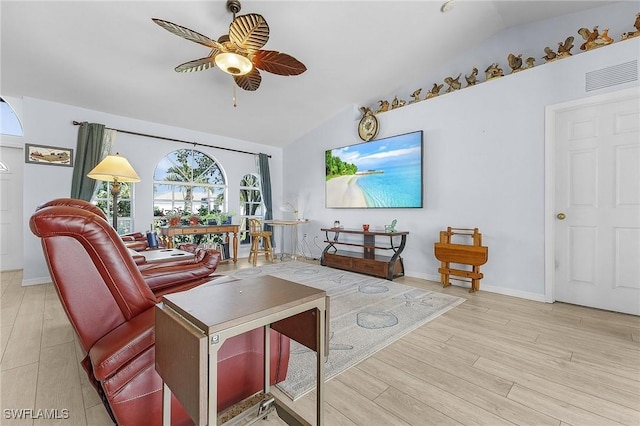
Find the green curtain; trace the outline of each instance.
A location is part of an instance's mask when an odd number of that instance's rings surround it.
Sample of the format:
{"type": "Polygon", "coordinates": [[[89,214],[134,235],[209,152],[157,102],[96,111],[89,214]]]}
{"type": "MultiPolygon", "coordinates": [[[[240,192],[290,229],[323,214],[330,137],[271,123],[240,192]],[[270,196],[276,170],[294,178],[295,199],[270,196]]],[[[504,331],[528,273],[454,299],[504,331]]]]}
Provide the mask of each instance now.
{"type": "MultiPolygon", "coordinates": [[[[272,206],[272,193],[270,177],[270,172],[268,159],[268,155],[261,153],[258,156],[258,169],[260,178],[263,201],[265,208],[264,220],[268,220],[273,219],[272,206]]],[[[264,229],[272,231],[271,238],[272,247],[275,247],[275,240],[274,242],[272,227],[266,224],[264,229]]]]}
{"type": "Polygon", "coordinates": [[[97,183],[97,181],[86,176],[99,162],[101,159],[103,147],[103,138],[105,126],[102,124],[83,122],[79,127],[76,150],[76,157],[74,166],[70,197],[90,201],[94,193],[97,183]]]}

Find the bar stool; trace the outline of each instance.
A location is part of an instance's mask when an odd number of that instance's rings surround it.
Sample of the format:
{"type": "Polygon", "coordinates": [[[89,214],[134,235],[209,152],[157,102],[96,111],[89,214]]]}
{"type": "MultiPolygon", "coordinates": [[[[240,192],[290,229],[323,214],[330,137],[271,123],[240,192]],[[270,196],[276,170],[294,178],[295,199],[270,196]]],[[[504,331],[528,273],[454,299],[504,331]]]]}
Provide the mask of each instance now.
{"type": "Polygon", "coordinates": [[[272,231],[264,231],[261,220],[251,218],[253,219],[249,219],[249,234],[251,238],[251,247],[249,257],[249,261],[255,266],[257,262],[258,253],[262,253],[265,255],[265,259],[273,261],[273,249],[271,243],[272,231]]]}

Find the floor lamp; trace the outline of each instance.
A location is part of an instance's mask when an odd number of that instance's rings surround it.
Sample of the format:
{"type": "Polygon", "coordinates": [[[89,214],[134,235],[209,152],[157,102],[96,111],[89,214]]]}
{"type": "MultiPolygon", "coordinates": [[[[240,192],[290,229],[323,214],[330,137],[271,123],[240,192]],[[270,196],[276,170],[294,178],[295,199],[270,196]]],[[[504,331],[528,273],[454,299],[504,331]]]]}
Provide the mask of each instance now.
{"type": "Polygon", "coordinates": [[[93,169],[86,176],[96,180],[112,182],[111,191],[113,206],[113,228],[117,230],[117,212],[118,210],[117,199],[120,192],[120,182],[137,182],[141,181],[138,175],[128,161],[117,153],[114,155],[108,155],[93,169]]]}

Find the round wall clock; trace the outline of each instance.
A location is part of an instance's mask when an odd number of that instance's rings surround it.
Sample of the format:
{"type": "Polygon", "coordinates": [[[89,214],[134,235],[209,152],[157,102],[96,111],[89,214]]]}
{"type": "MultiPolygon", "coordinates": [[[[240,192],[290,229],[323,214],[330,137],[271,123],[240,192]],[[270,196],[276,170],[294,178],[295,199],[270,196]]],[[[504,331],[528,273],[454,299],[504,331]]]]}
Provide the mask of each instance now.
{"type": "Polygon", "coordinates": [[[376,137],[378,133],[379,129],[379,123],[377,118],[374,114],[372,110],[368,108],[362,107],[361,109],[364,113],[364,114],[359,123],[358,128],[358,133],[360,138],[365,141],[369,141],[376,137]]]}

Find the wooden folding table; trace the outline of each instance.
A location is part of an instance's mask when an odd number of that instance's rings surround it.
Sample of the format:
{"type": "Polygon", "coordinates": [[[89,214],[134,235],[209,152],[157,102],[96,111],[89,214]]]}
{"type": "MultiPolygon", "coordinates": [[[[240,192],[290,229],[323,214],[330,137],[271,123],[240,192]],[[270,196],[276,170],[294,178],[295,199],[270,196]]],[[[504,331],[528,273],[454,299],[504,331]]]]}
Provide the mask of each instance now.
{"type": "Polygon", "coordinates": [[[205,284],[187,291],[163,296],[162,303],[156,306],[156,369],[163,380],[163,425],[170,426],[171,392],[179,400],[196,425],[217,425],[217,375],[218,351],[226,339],[259,327],[264,327],[264,392],[269,392],[270,324],[275,323],[273,328],[296,340],[300,340],[300,323],[315,326],[315,330],[302,330],[315,335],[315,350],[317,354],[317,426],[323,426],[325,338],[326,292],[318,289],[270,276],[266,276],[215,284],[205,284]],[[300,321],[300,315],[307,315],[310,311],[315,315],[315,322],[300,321]],[[287,327],[287,321],[295,321],[299,327],[287,327]]]}

